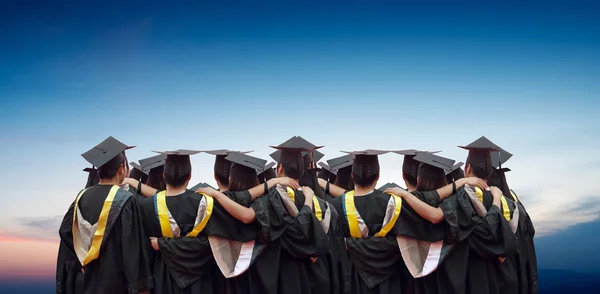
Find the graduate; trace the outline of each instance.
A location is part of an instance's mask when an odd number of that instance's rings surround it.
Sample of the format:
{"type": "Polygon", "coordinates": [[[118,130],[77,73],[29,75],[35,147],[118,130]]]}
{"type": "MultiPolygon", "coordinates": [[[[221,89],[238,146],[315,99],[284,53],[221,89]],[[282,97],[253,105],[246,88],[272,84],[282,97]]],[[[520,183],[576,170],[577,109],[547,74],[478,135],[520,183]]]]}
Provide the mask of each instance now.
{"type": "Polygon", "coordinates": [[[410,283],[410,276],[404,264],[402,255],[396,237],[401,235],[434,242],[442,239],[444,235],[444,225],[434,225],[419,216],[396,195],[387,194],[375,189],[379,175],[379,163],[378,156],[390,152],[381,150],[364,150],[366,151],[346,152],[354,156],[351,176],[354,182],[355,190],[350,191],[335,199],[331,203],[337,211],[341,211],[339,219],[345,236],[350,260],[350,281],[351,293],[406,293],[409,289],[410,283]]]}
{"type": "Polygon", "coordinates": [[[269,187],[273,187],[278,184],[298,189],[297,181],[285,177],[272,179],[261,185],[254,186],[258,181],[256,175],[263,167],[266,161],[240,153],[232,153],[224,158],[231,162],[228,181],[230,190],[220,192],[202,182],[191,189],[198,193],[214,198],[211,217],[203,231],[207,238],[159,238],[153,242],[156,248],[169,263],[170,272],[175,276],[185,276],[201,270],[208,256],[213,257],[220,272],[218,281],[220,293],[238,293],[242,294],[279,293],[277,282],[273,277],[278,272],[279,248],[275,251],[267,249],[270,226],[266,206],[259,203],[251,207],[253,200],[268,192],[269,187]]]}
{"type": "Polygon", "coordinates": [[[427,153],[436,154],[442,151],[432,151],[434,152],[427,151],[423,151],[412,149],[406,149],[408,150],[391,151],[397,154],[405,156],[402,167],[402,176],[408,191],[411,192],[416,190],[418,171],[420,164],[420,162],[414,160],[414,157],[419,153],[427,153]]]}
{"type": "Polygon", "coordinates": [[[112,137],[108,138],[82,155],[91,164],[98,167],[99,183],[81,191],[67,212],[62,222],[59,233],[61,239],[57,262],[56,293],[109,293],[114,294],[147,293],[154,285],[145,249],[149,241],[143,234],[142,219],[136,200],[130,192],[126,191],[119,186],[129,172],[125,150],[132,148],[112,137]]]}
{"type": "Polygon", "coordinates": [[[322,179],[319,179],[319,185],[325,190],[326,198],[331,200],[342,195],[348,191],[354,190],[354,184],[351,177],[352,171],[353,159],[352,155],[345,155],[340,157],[339,157],[328,160],[327,162],[331,170],[336,172],[336,178],[335,183],[331,183],[322,179]]]}
{"type": "MultiPolygon", "coordinates": [[[[166,157],[164,164],[164,175],[166,190],[157,192],[154,196],[145,199],[141,206],[144,222],[144,228],[147,235],[154,238],[199,238],[208,244],[204,228],[211,218],[214,205],[214,198],[196,193],[187,189],[192,173],[190,155],[196,154],[201,151],[181,150],[157,152],[166,157]]],[[[194,266],[178,271],[176,265],[160,251],[155,256],[153,271],[155,283],[154,293],[218,293],[217,288],[218,273],[216,265],[209,246],[203,247],[205,258],[193,260],[194,266]]]]}
{"type": "Polygon", "coordinates": [[[160,191],[165,190],[166,187],[163,174],[164,174],[165,155],[157,155],[151,157],[139,160],[142,170],[142,172],[148,176],[145,184],[151,187],[160,191]]]}
{"type": "Polygon", "coordinates": [[[147,174],[146,174],[142,172],[142,168],[140,164],[135,162],[130,162],[130,164],[133,168],[130,169],[129,178],[135,179],[144,183],[147,181],[147,174]]]}
{"type": "MultiPolygon", "coordinates": [[[[269,239],[271,250],[279,250],[279,268],[277,277],[278,285],[278,293],[314,293],[323,293],[318,289],[311,283],[309,263],[322,258],[327,258],[329,251],[329,242],[328,237],[314,211],[314,193],[311,189],[294,191],[288,187],[278,185],[269,190],[262,201],[267,201],[269,212],[270,230],[269,239]]],[[[307,142],[300,137],[294,137],[283,144],[271,147],[281,151],[276,170],[279,177],[283,176],[299,180],[304,173],[304,163],[302,152],[310,152],[320,148],[307,142]]]]}
{"type": "Polygon", "coordinates": [[[216,150],[202,151],[215,156],[214,171],[214,178],[220,191],[227,191],[228,187],[229,175],[230,168],[232,163],[224,158],[230,154],[235,153],[241,153],[245,154],[253,152],[251,151],[242,152],[238,151],[233,151],[225,149],[216,150]]]}
{"type": "Polygon", "coordinates": [[[498,149],[501,151],[492,153],[492,164],[494,168],[492,175],[489,180],[490,185],[501,187],[503,194],[515,201],[518,207],[519,213],[518,225],[516,233],[518,240],[518,253],[515,255],[519,285],[519,293],[538,293],[537,260],[534,243],[535,229],[531,220],[523,204],[519,199],[516,194],[509,186],[507,182],[505,173],[511,170],[508,168],[502,168],[502,165],[512,157],[510,153],[501,148],[498,149]]]}
{"type": "MultiPolygon", "coordinates": [[[[448,193],[438,191],[437,198],[429,195],[422,195],[403,198],[411,203],[418,213],[432,222],[436,222],[444,218],[446,222],[446,231],[445,242],[452,244],[441,256],[446,264],[439,269],[436,277],[438,286],[431,283],[421,283],[421,287],[414,290],[424,293],[513,293],[502,291],[509,288],[514,291],[514,282],[505,275],[499,263],[507,256],[513,255],[516,250],[516,238],[510,224],[505,218],[504,208],[506,203],[499,188],[493,187],[489,190],[484,189],[491,172],[491,160],[490,153],[497,149],[482,141],[476,141],[466,146],[458,146],[470,151],[466,168],[467,178],[460,179],[452,183],[453,196],[449,197],[448,193]],[[478,177],[486,183],[477,187],[471,187],[470,179],[478,177]],[[415,201],[427,203],[433,207],[414,204],[415,201]],[[430,210],[440,204],[440,209],[430,210]]],[[[438,164],[444,161],[435,155],[419,154],[414,158],[422,158],[423,162],[436,163],[442,169],[451,167],[452,163],[448,162],[443,165],[438,164]]],[[[423,273],[417,273],[413,269],[411,272],[415,278],[424,277],[423,273]]],[[[402,192],[392,189],[391,192],[402,192]]]]}
{"type": "Polygon", "coordinates": [[[88,172],[88,176],[85,188],[87,189],[88,188],[95,185],[99,182],[98,173],[96,168],[92,167],[93,168],[87,168],[83,169],[84,172],[88,172]]]}

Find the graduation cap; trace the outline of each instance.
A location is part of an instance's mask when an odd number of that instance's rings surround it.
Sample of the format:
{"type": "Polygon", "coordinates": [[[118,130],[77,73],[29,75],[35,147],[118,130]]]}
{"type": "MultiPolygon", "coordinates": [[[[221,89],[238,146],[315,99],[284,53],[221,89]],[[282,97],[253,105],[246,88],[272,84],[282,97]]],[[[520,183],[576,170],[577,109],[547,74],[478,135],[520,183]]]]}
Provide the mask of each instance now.
{"type": "Polygon", "coordinates": [[[380,150],[369,149],[361,151],[340,151],[349,154],[353,156],[354,161],[352,167],[352,171],[355,175],[363,177],[369,177],[379,173],[380,168],[378,156],[391,152],[390,151],[380,150]]]}
{"type": "Polygon", "coordinates": [[[272,170],[273,168],[276,164],[275,162],[272,162],[270,163],[266,165],[265,165],[263,169],[259,171],[258,169],[257,171],[257,175],[261,175],[265,172],[269,170],[272,170]]]}
{"type": "Polygon", "coordinates": [[[201,152],[202,151],[180,149],[173,151],[152,151],[162,155],[166,157],[164,165],[164,173],[174,178],[177,178],[190,173],[191,171],[191,165],[190,156],[201,152]]]}
{"type": "Polygon", "coordinates": [[[199,183],[188,190],[195,191],[200,188],[211,188],[216,190],[215,188],[206,183],[203,182],[199,183]]]}
{"type": "Polygon", "coordinates": [[[216,156],[214,167],[214,173],[223,177],[228,178],[231,165],[231,162],[224,159],[231,153],[239,153],[246,154],[254,151],[235,151],[224,149],[219,149],[217,150],[213,150],[201,151],[216,156]]]}
{"type": "Polygon", "coordinates": [[[141,165],[135,162],[130,162],[129,164],[135,169],[141,171],[142,171],[142,169],[141,165]]]}
{"type": "Polygon", "coordinates": [[[439,156],[429,153],[419,153],[412,159],[419,162],[441,170],[445,173],[443,174],[446,175],[448,171],[452,170],[455,160],[450,159],[439,156]]]}
{"type": "Polygon", "coordinates": [[[394,153],[405,156],[402,167],[402,172],[410,176],[415,179],[417,178],[420,162],[414,160],[415,156],[420,153],[427,153],[434,154],[442,151],[425,151],[413,149],[408,149],[404,150],[391,151],[394,153]]]}
{"type": "Polygon", "coordinates": [[[109,137],[91,149],[86,152],[82,154],[82,157],[91,164],[96,167],[101,167],[120,154],[124,151],[136,147],[134,146],[128,146],[111,136],[109,137]]]}
{"type": "Polygon", "coordinates": [[[459,163],[454,164],[452,168],[451,169],[446,171],[446,175],[448,175],[452,173],[462,167],[464,164],[463,162],[459,162],[459,163]]]}
{"type": "Polygon", "coordinates": [[[148,174],[149,174],[150,170],[164,165],[165,163],[165,155],[158,155],[139,160],[140,165],[141,169],[140,169],[143,173],[148,174]]]}
{"type": "Polygon", "coordinates": [[[298,136],[295,136],[283,143],[277,146],[269,146],[280,151],[279,156],[277,162],[285,166],[288,166],[292,169],[298,171],[301,176],[304,172],[304,161],[302,153],[305,152],[312,152],[323,147],[324,146],[316,146],[313,144],[298,136]]]}
{"type": "Polygon", "coordinates": [[[395,183],[388,183],[378,188],[378,190],[383,191],[384,191],[389,188],[403,188],[401,187],[395,183]]]}
{"type": "Polygon", "coordinates": [[[331,171],[337,173],[341,169],[352,166],[354,162],[353,156],[351,155],[345,155],[340,157],[339,157],[328,160],[327,159],[327,164],[328,164],[331,171]]]}
{"type": "Polygon", "coordinates": [[[489,140],[484,136],[480,137],[480,138],[466,146],[457,146],[463,149],[470,150],[466,161],[468,165],[469,164],[482,168],[486,173],[491,174],[493,167],[491,156],[491,153],[500,151],[498,146],[489,140]]]}

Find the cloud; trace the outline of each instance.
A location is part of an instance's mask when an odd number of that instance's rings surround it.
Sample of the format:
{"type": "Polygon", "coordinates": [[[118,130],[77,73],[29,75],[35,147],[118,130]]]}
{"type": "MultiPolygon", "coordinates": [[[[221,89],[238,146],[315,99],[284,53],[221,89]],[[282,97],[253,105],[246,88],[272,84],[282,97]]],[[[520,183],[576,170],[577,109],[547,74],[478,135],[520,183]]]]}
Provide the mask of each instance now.
{"type": "Polygon", "coordinates": [[[8,243],[11,242],[48,242],[55,243],[60,240],[58,233],[58,230],[62,221],[62,216],[55,216],[53,217],[19,217],[13,218],[8,230],[0,230],[0,242],[8,243]]]}

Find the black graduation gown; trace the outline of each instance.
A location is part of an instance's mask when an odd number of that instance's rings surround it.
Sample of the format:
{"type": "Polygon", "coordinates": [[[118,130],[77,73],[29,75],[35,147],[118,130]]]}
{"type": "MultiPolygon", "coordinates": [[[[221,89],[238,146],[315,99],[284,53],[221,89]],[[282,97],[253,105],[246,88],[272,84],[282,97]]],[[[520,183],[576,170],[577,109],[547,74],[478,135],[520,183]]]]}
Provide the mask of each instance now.
{"type": "Polygon", "coordinates": [[[426,221],[419,216],[406,204],[401,202],[400,213],[391,231],[383,237],[374,236],[382,229],[385,215],[391,196],[378,190],[376,190],[370,194],[354,198],[354,204],[368,230],[368,235],[361,238],[351,237],[350,226],[346,214],[347,213],[344,202],[347,194],[332,201],[332,205],[338,211],[342,211],[339,215],[339,221],[345,236],[350,260],[349,266],[351,289],[350,293],[407,293],[410,288],[411,278],[403,260],[396,238],[399,235],[432,242],[440,240],[444,237],[443,225],[434,225],[426,221]]]}
{"type": "Polygon", "coordinates": [[[495,265],[499,256],[508,256],[515,250],[516,240],[507,221],[503,221],[502,212],[495,206],[490,208],[484,216],[479,215],[473,206],[473,201],[480,201],[472,199],[465,189],[461,188],[457,193],[440,203],[438,193],[420,192],[411,192],[428,204],[435,207],[439,206],[444,213],[445,220],[444,224],[446,232],[444,241],[449,244],[446,251],[442,251],[443,259],[434,272],[422,277],[413,280],[414,293],[458,293],[498,293],[502,284],[498,279],[498,269],[495,265]]]}
{"type": "Polygon", "coordinates": [[[302,294],[311,293],[316,290],[311,286],[310,265],[306,262],[313,258],[326,258],[329,252],[329,243],[328,238],[314,214],[312,209],[304,205],[304,194],[300,191],[295,192],[293,203],[285,187],[278,185],[269,190],[269,193],[261,197],[262,201],[255,201],[252,205],[260,203],[267,206],[270,226],[268,251],[275,256],[279,253],[279,262],[270,266],[278,267],[277,281],[278,285],[278,293],[302,294]],[[299,213],[295,216],[291,216],[290,211],[295,209],[299,213]],[[289,201],[290,206],[286,207],[283,201],[289,201]]]}
{"type": "MultiPolygon", "coordinates": [[[[155,286],[153,293],[161,294],[178,293],[217,293],[218,270],[211,252],[206,234],[202,231],[195,237],[185,236],[194,229],[199,206],[204,196],[197,194],[190,190],[176,196],[165,196],[166,204],[169,212],[179,228],[182,242],[173,245],[170,250],[177,252],[179,257],[176,262],[172,261],[173,256],[159,251],[155,254],[153,271],[155,286]],[[192,260],[185,260],[188,254],[192,256],[201,256],[192,260]]],[[[146,198],[142,204],[142,212],[144,219],[144,226],[146,233],[149,237],[161,238],[163,235],[156,207],[157,195],[146,198]]]]}
{"type": "MultiPolygon", "coordinates": [[[[116,186],[108,185],[96,185],[85,190],[80,199],[78,205],[80,213],[76,216],[79,223],[86,221],[92,224],[97,223],[101,215],[107,196],[111,190],[115,189],[116,193],[108,211],[104,233],[97,258],[91,260],[83,267],[84,273],[80,271],[82,267],[76,253],[73,232],[73,224],[75,203],[70,207],[63,220],[59,232],[61,239],[57,263],[56,284],[56,293],[104,293],[119,294],[138,293],[153,287],[153,281],[146,253],[148,240],[143,233],[142,219],[138,204],[132,194],[116,186]]],[[[83,236],[82,238],[91,238],[91,236],[83,236]]]]}
{"type": "MultiPolygon", "coordinates": [[[[252,249],[252,259],[247,266],[247,270],[236,276],[225,279],[220,269],[216,269],[219,273],[219,286],[221,293],[258,294],[277,294],[277,280],[273,278],[278,274],[279,252],[268,248],[269,223],[267,207],[264,201],[259,198],[253,206],[256,216],[256,221],[250,224],[245,224],[231,216],[216,200],[211,218],[203,231],[208,238],[159,238],[158,243],[162,254],[168,262],[171,272],[181,276],[186,275],[190,269],[201,268],[207,258],[214,258],[209,242],[209,238],[217,237],[237,242],[257,241],[252,249]]],[[[245,207],[249,207],[252,203],[251,197],[248,191],[234,192],[227,191],[222,192],[231,199],[245,207]]],[[[225,260],[239,261],[233,253],[225,260]]]]}

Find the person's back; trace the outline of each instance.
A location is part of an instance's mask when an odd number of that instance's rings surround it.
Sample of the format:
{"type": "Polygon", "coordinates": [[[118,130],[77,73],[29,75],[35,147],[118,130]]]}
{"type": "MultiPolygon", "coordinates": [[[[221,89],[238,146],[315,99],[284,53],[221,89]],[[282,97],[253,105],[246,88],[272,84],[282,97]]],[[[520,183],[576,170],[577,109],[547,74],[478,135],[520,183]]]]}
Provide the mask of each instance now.
{"type": "Polygon", "coordinates": [[[71,293],[75,292],[92,293],[144,293],[153,287],[153,281],[148,264],[146,252],[148,241],[143,232],[141,216],[135,199],[131,193],[118,186],[129,172],[124,150],[131,148],[110,137],[83,155],[83,157],[98,168],[99,183],[81,191],[65,216],[59,232],[61,239],[57,265],[57,293],[71,293]],[[82,272],[82,276],[77,271],[82,272]]]}
{"type": "MultiPolygon", "coordinates": [[[[214,200],[210,197],[198,194],[186,188],[191,177],[191,166],[189,155],[199,153],[199,151],[183,150],[159,152],[167,156],[164,165],[164,177],[166,185],[166,190],[144,200],[142,207],[145,231],[148,236],[154,238],[198,238],[204,240],[203,246],[197,246],[194,250],[201,250],[205,253],[203,258],[196,258],[185,263],[185,268],[181,268],[182,263],[171,260],[175,256],[159,250],[155,256],[153,271],[155,282],[155,288],[154,293],[217,293],[216,281],[219,276],[206,236],[203,231],[211,216],[214,206],[214,200]]],[[[184,258],[180,253],[177,258],[184,258]]]]}

